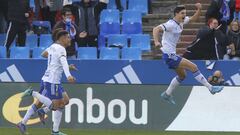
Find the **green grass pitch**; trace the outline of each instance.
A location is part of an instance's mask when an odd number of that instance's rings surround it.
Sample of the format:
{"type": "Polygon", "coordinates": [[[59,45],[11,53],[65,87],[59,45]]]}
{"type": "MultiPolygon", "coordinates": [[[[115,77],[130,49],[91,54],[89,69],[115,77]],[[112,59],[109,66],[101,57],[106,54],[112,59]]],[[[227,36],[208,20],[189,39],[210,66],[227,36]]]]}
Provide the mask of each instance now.
{"type": "MultiPolygon", "coordinates": [[[[62,131],[67,134],[70,135],[239,135],[239,133],[218,132],[171,132],[153,131],[148,131],[130,130],[92,130],[88,129],[90,130],[83,129],[85,130],[75,129],[63,129],[62,131]]],[[[51,131],[50,129],[46,129],[42,128],[42,129],[33,128],[29,128],[28,131],[28,135],[50,135],[51,131]]],[[[17,128],[0,128],[0,135],[21,135],[17,128]]]]}

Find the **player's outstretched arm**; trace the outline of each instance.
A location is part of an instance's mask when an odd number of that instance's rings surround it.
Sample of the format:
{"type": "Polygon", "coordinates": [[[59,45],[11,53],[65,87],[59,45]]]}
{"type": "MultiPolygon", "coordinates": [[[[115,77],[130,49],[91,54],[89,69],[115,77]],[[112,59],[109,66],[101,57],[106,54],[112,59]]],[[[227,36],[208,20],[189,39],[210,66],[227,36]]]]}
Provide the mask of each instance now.
{"type": "Polygon", "coordinates": [[[160,32],[164,32],[163,31],[160,25],[153,28],[153,36],[155,47],[160,47],[161,45],[159,37],[160,37],[160,32]]]}
{"type": "Polygon", "coordinates": [[[190,18],[189,22],[191,23],[192,22],[196,22],[200,16],[201,15],[201,11],[202,7],[201,3],[196,3],[195,5],[197,9],[194,15],[191,17],[190,18]]]}

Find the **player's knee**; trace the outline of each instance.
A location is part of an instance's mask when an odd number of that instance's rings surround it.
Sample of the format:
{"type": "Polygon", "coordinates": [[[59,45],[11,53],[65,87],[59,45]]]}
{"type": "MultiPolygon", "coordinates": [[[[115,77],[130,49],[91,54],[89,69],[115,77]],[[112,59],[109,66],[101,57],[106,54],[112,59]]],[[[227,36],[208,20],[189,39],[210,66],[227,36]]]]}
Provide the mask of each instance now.
{"type": "Polygon", "coordinates": [[[36,104],[35,102],[35,106],[38,108],[41,108],[42,107],[42,103],[38,102],[36,104]]]}
{"type": "Polygon", "coordinates": [[[178,75],[178,78],[182,81],[186,78],[186,74],[181,74],[183,75],[178,75]]]}
{"type": "Polygon", "coordinates": [[[64,105],[68,105],[69,104],[69,100],[65,100],[64,103],[64,105]]]}
{"type": "Polygon", "coordinates": [[[191,72],[195,72],[198,71],[198,68],[196,64],[193,64],[191,68],[191,72]]]}

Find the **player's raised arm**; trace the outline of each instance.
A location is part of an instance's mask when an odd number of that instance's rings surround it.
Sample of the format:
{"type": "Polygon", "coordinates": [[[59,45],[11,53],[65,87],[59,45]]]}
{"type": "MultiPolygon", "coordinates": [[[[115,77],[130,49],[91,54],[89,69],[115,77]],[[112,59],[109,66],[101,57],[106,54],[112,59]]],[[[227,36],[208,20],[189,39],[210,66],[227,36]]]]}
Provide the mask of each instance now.
{"type": "Polygon", "coordinates": [[[163,32],[163,30],[161,26],[160,25],[153,28],[153,35],[154,43],[156,47],[160,47],[161,45],[159,37],[160,37],[160,32],[163,32]]]}
{"type": "Polygon", "coordinates": [[[202,7],[201,3],[196,3],[195,5],[197,9],[194,15],[191,17],[190,18],[189,22],[191,23],[192,22],[196,22],[200,16],[201,15],[201,11],[202,7]]]}

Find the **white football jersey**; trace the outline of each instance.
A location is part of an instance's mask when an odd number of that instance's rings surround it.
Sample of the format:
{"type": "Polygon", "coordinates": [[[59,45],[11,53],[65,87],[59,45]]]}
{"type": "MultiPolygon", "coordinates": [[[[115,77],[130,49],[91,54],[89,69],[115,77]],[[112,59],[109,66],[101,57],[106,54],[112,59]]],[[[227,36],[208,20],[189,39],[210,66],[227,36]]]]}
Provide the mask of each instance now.
{"type": "Polygon", "coordinates": [[[183,23],[179,23],[172,19],[168,21],[167,22],[160,25],[160,27],[164,30],[162,38],[162,45],[161,49],[163,52],[164,53],[170,54],[173,53],[175,54],[176,53],[176,49],[177,43],[178,42],[180,37],[183,30],[183,25],[188,23],[190,19],[189,17],[185,17],[184,21],[183,23]]]}
{"type": "MultiPolygon", "coordinates": [[[[64,72],[63,66],[64,66],[63,62],[61,62],[62,57],[64,58],[64,62],[67,62],[66,57],[66,51],[64,47],[59,44],[55,43],[53,44],[44,51],[47,51],[48,53],[48,62],[47,71],[46,69],[44,76],[43,74],[42,80],[45,82],[47,82],[55,84],[60,84],[62,76],[63,70],[64,72]]],[[[65,73],[67,78],[70,74],[68,67],[67,67],[68,71],[68,74],[65,73]]],[[[68,64],[66,65],[68,66],[68,64]]]]}

